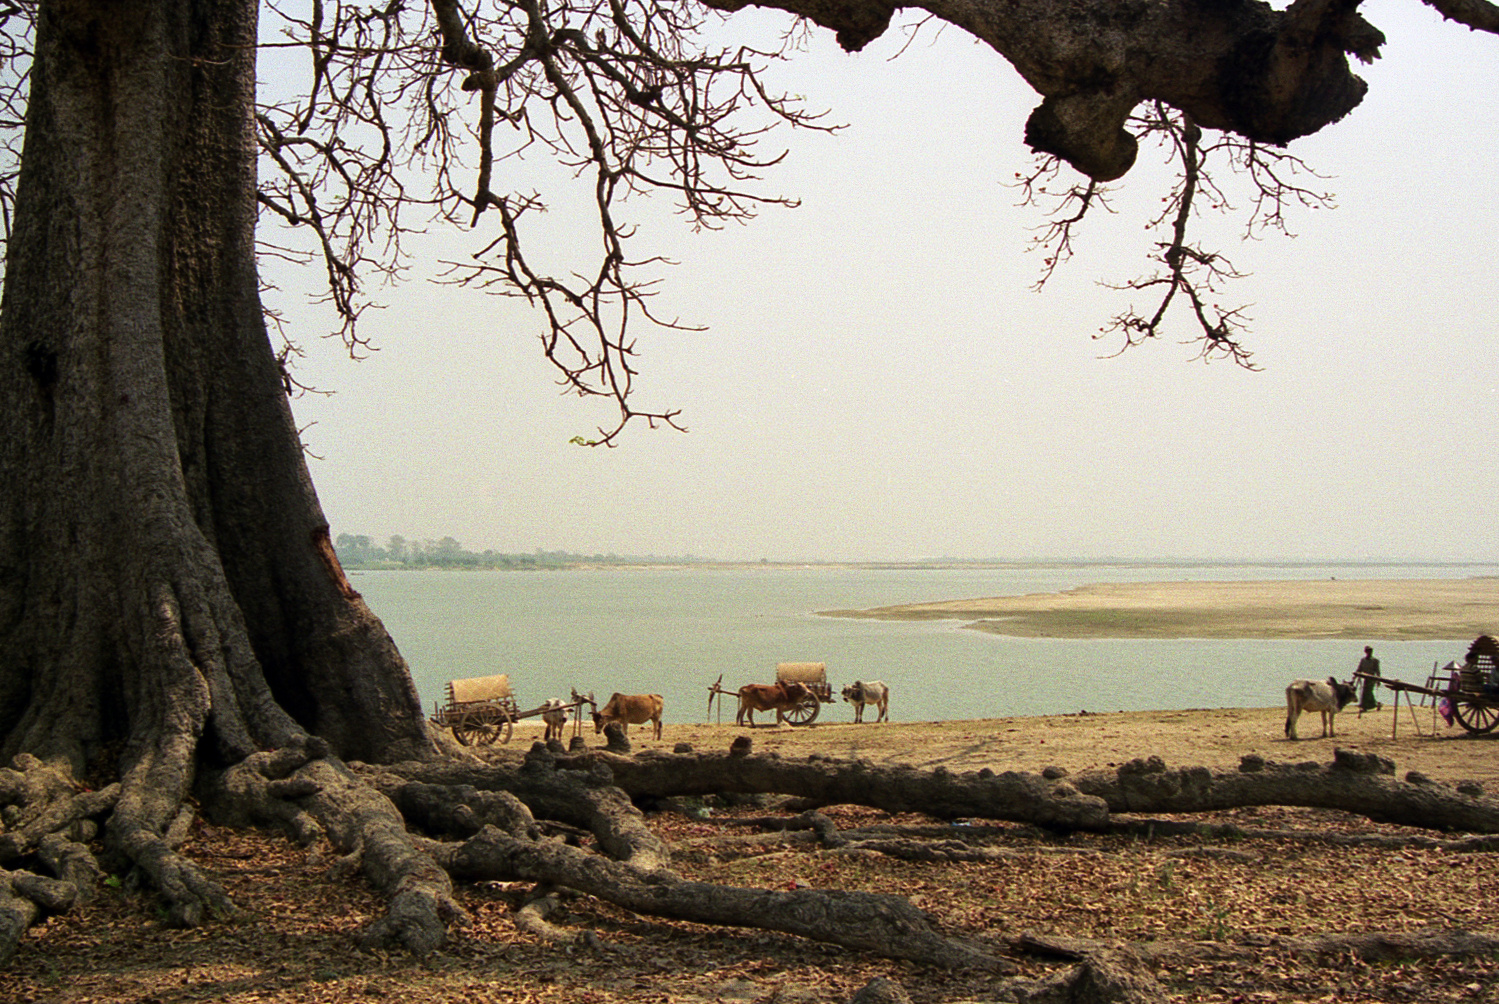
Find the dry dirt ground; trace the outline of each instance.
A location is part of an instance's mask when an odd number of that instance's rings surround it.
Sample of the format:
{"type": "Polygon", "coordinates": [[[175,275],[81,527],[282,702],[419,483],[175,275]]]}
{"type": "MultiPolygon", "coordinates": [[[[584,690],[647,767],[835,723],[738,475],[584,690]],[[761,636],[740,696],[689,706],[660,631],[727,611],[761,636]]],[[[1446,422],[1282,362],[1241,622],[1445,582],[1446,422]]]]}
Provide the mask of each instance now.
{"type": "MultiPolygon", "coordinates": [[[[1420,840],[1378,850],[1330,842],[1328,834],[1368,833],[1419,838],[1434,836],[1327,811],[1265,808],[1214,814],[1247,830],[1304,831],[1299,835],[1220,837],[1059,835],[1012,824],[967,826],[973,839],[1008,852],[982,863],[936,864],[824,849],[798,835],[745,832],[723,824],[728,816],[767,813],[766,807],[734,808],[709,802],[703,819],[665,811],[648,818],[677,845],[676,867],[689,878],[730,884],[831,887],[902,893],[929,912],[940,929],[1010,955],[1022,975],[1041,977],[1067,964],[1011,951],[1010,940],[1025,932],[1139,942],[1165,939],[1247,949],[1236,961],[1205,956],[1160,966],[1154,975],[1177,1001],[1418,1001],[1499,999],[1499,960],[1487,957],[1369,963],[1348,956],[1311,958],[1288,951],[1283,939],[1328,932],[1415,931],[1430,928],[1494,931],[1499,902],[1499,854],[1458,852],[1420,840]]],[[[995,999],[1008,986],[1003,976],[941,970],[851,953],[785,936],[656,920],[575,896],[549,919],[582,937],[571,946],[545,943],[515,926],[513,915],[527,886],[490,882],[460,889],[472,921],[427,959],[360,953],[351,935],[381,908],[359,879],[335,877],[325,848],[306,852],[275,836],[199,827],[185,850],[221,879],[241,910],[240,917],[182,931],[161,925],[151,896],[113,878],[93,905],[34,928],[0,981],[2,1002],[181,1004],[188,1002],[562,1002],[592,1004],[635,1002],[842,1002],[875,977],[894,979],[917,1003],[995,999]]],[[[845,709],[828,709],[841,723],[754,730],[755,748],[794,757],[815,753],[970,769],[1035,770],[1054,764],[1075,772],[1157,754],[1173,765],[1233,766],[1247,752],[1282,761],[1328,760],[1335,745],[1378,753],[1438,780],[1498,782],[1499,745],[1440,726],[1434,737],[1429,709],[1417,709],[1424,737],[1404,711],[1394,739],[1389,707],[1369,716],[1339,715],[1337,739],[1283,740],[1281,709],[1132,713],[938,723],[844,724],[845,709]]],[[[668,724],[660,743],[633,736],[637,748],[725,748],[740,728],[668,724]]],[[[828,810],[841,827],[933,822],[844,806],[828,810]]],[[[502,756],[522,755],[530,734],[519,729],[502,756]]],[[[1313,721],[1303,721],[1302,735],[1318,735],[1313,721]]]]}

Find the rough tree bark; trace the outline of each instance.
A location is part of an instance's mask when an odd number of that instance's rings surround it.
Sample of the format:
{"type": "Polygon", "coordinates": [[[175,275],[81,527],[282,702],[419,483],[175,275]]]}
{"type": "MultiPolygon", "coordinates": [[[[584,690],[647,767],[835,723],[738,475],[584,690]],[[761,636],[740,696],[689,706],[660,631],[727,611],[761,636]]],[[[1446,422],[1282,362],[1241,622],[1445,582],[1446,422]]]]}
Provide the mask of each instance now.
{"type": "Polygon", "coordinates": [[[111,853],[147,872],[180,923],[230,908],[225,898],[175,853],[164,838],[200,771],[319,735],[338,756],[383,759],[428,755],[433,749],[408,672],[383,628],[342,576],[307,472],[260,306],[254,253],[256,148],[252,127],[258,6],[253,0],[148,2],[63,0],[40,7],[27,127],[0,322],[0,418],[4,423],[0,491],[0,761],[25,751],[50,768],[121,782],[104,834],[111,853]]]}

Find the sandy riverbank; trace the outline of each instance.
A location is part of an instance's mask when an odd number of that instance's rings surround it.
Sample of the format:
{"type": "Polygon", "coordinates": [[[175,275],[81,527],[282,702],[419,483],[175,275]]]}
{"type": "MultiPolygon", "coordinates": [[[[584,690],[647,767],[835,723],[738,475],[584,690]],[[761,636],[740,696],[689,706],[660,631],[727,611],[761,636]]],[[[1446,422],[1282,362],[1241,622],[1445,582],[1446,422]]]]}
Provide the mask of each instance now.
{"type": "Polygon", "coordinates": [[[1347,639],[1370,641],[1470,639],[1499,629],[1499,578],[1406,580],[1341,580],[1093,584],[1059,593],[939,601],[859,610],[822,611],[828,616],[905,620],[953,619],[967,621],[970,628],[1018,637],[1093,638],[1166,638],[1347,639]]]}
{"type": "MultiPolygon", "coordinates": [[[[1252,753],[1280,762],[1329,761],[1338,747],[1377,754],[1394,762],[1399,775],[1414,769],[1440,781],[1479,780],[1499,792],[1499,731],[1478,738],[1433,716],[1431,707],[1401,708],[1398,729],[1393,727],[1393,693],[1384,691],[1385,709],[1360,716],[1353,708],[1336,717],[1336,738],[1321,739],[1319,716],[1304,716],[1299,725],[1300,742],[1284,738],[1284,707],[1103,713],[929,722],[848,723],[819,721],[804,727],[760,727],[753,730],[727,725],[666,722],[659,742],[638,726],[630,729],[634,749],[671,751],[677,743],[688,743],[698,750],[724,750],[739,735],[750,735],[757,750],[795,758],[814,754],[969,771],[980,769],[1034,771],[1057,765],[1072,772],[1109,768],[1139,757],[1160,756],[1170,765],[1236,768],[1242,756],[1252,753]]],[[[518,726],[509,749],[521,754],[540,733],[518,726]]],[[[584,732],[588,746],[602,745],[589,726],[584,732]]]]}

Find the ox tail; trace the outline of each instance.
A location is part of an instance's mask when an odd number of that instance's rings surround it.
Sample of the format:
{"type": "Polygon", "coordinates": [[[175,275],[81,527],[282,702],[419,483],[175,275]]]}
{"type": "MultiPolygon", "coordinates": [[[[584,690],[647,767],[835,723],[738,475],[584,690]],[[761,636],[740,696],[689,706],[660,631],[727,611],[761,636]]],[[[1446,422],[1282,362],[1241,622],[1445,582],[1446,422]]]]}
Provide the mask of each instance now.
{"type": "Polygon", "coordinates": [[[1287,738],[1294,737],[1295,722],[1300,710],[1300,700],[1301,692],[1295,685],[1286,687],[1287,715],[1284,731],[1287,738]]]}

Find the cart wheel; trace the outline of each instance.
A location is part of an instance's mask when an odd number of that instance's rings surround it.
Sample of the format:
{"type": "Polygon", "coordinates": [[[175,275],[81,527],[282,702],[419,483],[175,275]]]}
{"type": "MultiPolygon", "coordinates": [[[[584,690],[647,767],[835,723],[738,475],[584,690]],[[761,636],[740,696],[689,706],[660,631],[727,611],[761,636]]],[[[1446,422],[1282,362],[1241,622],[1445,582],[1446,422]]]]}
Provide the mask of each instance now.
{"type": "Polygon", "coordinates": [[[461,723],[455,724],[453,728],[455,738],[463,746],[491,745],[503,734],[507,742],[509,738],[511,722],[504,712],[496,708],[479,708],[465,715],[461,723]]]}
{"type": "Polygon", "coordinates": [[[513,730],[513,719],[507,716],[502,716],[500,720],[495,727],[498,741],[502,744],[508,744],[512,738],[513,730]]]}
{"type": "Polygon", "coordinates": [[[452,727],[454,738],[463,746],[483,745],[494,742],[494,727],[481,721],[476,717],[470,717],[461,721],[455,722],[452,727]]]}
{"type": "Polygon", "coordinates": [[[783,712],[784,719],[794,725],[800,726],[810,724],[817,718],[820,711],[820,702],[814,694],[805,698],[795,706],[783,712]]]}
{"type": "Polygon", "coordinates": [[[1499,725],[1499,707],[1485,703],[1479,703],[1460,699],[1454,701],[1454,714],[1458,722],[1470,733],[1487,733],[1499,725]]]}

